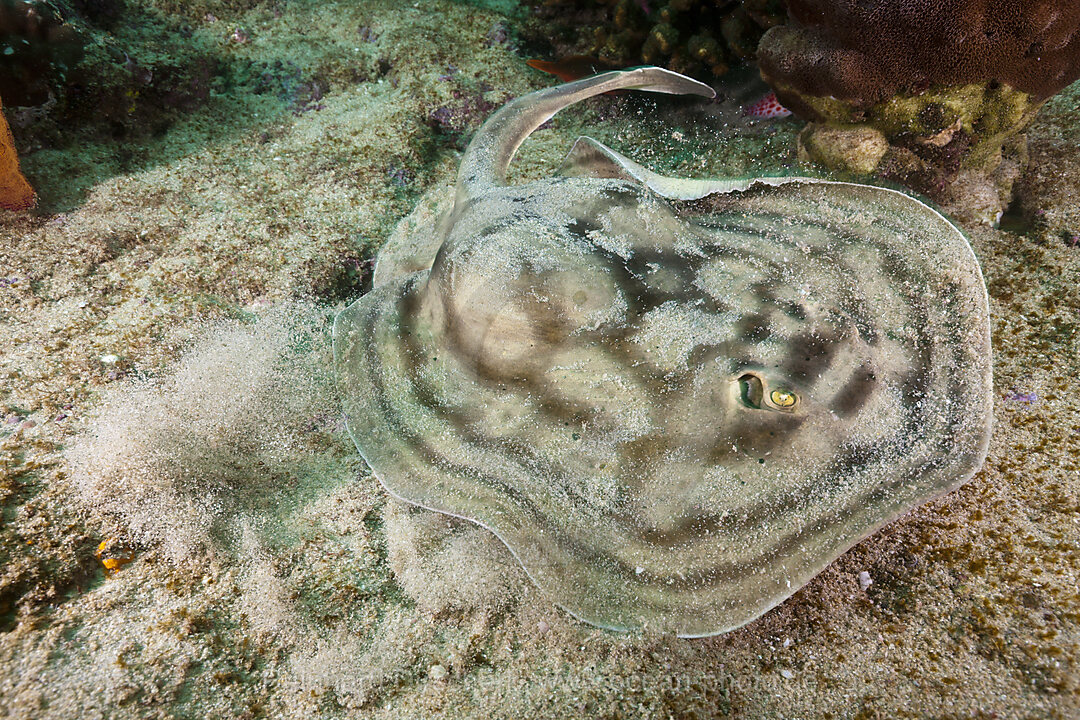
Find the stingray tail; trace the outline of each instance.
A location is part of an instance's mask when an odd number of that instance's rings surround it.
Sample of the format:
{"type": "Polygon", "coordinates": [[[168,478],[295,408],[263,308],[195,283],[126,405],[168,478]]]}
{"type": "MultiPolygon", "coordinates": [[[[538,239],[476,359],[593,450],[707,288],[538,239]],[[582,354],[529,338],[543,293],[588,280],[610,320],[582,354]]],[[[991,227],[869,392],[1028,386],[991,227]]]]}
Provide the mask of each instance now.
{"type": "Polygon", "coordinates": [[[632,69],[608,72],[528,94],[509,102],[487,120],[477,133],[466,150],[460,166],[457,188],[457,200],[461,202],[493,186],[505,184],[506,170],[518,148],[528,135],[562,109],[590,97],[614,90],[629,89],[660,93],[697,95],[712,98],[716,94],[709,86],[680,74],[657,67],[640,67],[632,69]]]}

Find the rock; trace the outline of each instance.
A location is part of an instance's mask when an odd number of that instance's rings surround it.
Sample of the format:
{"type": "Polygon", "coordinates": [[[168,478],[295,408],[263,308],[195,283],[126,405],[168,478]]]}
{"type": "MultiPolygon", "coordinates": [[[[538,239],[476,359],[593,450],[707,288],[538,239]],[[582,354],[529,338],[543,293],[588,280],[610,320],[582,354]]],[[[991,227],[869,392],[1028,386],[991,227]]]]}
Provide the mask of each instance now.
{"type": "Polygon", "coordinates": [[[800,160],[817,162],[835,170],[856,175],[869,175],[874,172],[889,149],[889,143],[884,134],[872,127],[860,126],[845,127],[821,123],[811,123],[799,134],[798,149],[800,160]]]}

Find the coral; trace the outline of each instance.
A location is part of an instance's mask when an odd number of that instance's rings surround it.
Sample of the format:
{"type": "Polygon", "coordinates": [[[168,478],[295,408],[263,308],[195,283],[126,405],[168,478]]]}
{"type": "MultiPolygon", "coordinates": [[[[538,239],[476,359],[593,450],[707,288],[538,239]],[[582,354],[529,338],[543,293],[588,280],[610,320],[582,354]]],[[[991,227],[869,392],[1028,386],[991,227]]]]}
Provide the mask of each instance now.
{"type": "Polygon", "coordinates": [[[970,0],[887,2],[883,0],[789,0],[791,23],[768,30],[757,49],[762,76],[775,90],[782,104],[813,124],[801,135],[800,155],[837,170],[859,174],[876,173],[925,193],[972,219],[993,220],[1010,201],[1013,181],[1023,167],[1024,147],[1019,136],[1047,98],[1080,76],[1080,6],[1070,0],[1013,0],[992,4],[970,0]],[[869,129],[884,135],[890,148],[854,161],[845,148],[852,134],[869,129]],[[965,207],[966,198],[978,198],[973,207],[965,207]]]}
{"type": "Polygon", "coordinates": [[[31,207],[34,201],[34,191],[19,170],[18,160],[14,144],[14,140],[0,105],[0,208],[12,210],[19,210],[31,207]]]}
{"type": "Polygon", "coordinates": [[[995,81],[1027,94],[1033,102],[1041,102],[1080,76],[1080,5],[1072,0],[1009,0],[993,3],[976,0],[788,0],[791,23],[768,30],[758,49],[763,76],[777,89],[781,102],[798,113],[817,119],[808,104],[799,100],[807,96],[831,97],[857,108],[867,109],[897,94],[914,95],[934,85],[965,85],[995,81]]]}
{"type": "Polygon", "coordinates": [[[653,64],[706,80],[724,75],[731,63],[752,58],[760,38],[766,29],[783,21],[783,0],[750,0],[726,2],[715,0],[674,0],[662,5],[626,0],[593,0],[584,3],[571,0],[547,0],[537,11],[544,37],[554,45],[555,54],[564,56],[583,52],[593,54],[617,66],[653,64]]]}

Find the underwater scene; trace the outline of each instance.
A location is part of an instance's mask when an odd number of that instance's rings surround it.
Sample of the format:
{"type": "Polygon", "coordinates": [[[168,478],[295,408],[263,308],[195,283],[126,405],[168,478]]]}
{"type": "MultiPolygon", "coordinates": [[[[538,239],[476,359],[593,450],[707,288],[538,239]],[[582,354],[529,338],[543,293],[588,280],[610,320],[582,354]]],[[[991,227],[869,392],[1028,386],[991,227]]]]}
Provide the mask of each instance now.
{"type": "Polygon", "coordinates": [[[128,0],[0,0],[0,718],[409,718],[1080,719],[1080,6],[1073,0],[128,0]]]}

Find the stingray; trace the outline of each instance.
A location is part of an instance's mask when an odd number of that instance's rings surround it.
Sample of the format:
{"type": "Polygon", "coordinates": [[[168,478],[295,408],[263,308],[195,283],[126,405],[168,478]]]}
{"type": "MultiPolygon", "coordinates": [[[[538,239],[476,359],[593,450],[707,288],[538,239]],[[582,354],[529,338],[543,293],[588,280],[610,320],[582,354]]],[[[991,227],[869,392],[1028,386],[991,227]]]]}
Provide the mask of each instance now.
{"type": "Polygon", "coordinates": [[[335,358],[346,396],[347,429],[367,463],[389,493],[414,505],[473,521],[498,535],[546,597],[583,621],[610,629],[649,628],[686,636],[709,636],[741,626],[785,600],[854,544],[905,512],[968,481],[984,462],[991,428],[991,363],[987,296],[979,265],[963,234],[937,210],[896,189],[808,178],[688,179],[661,176],[594,140],[579,138],[557,177],[507,186],[504,173],[522,140],[561,108],[615,88],[712,97],[709,87],[658,67],[601,74],[530,94],[508,103],[485,122],[463,155],[452,205],[438,221],[412,225],[379,253],[374,289],[339,314],[334,327],[335,358]]]}

